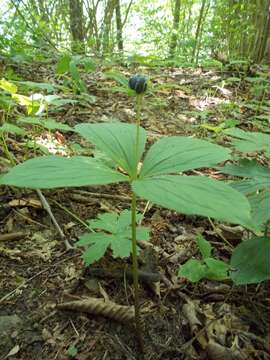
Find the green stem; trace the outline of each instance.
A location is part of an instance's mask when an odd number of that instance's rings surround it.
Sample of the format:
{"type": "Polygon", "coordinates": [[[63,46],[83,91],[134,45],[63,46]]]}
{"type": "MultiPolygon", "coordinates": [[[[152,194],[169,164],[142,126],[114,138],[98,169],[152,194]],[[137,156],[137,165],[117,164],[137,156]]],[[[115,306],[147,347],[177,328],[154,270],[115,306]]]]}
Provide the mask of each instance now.
{"type": "MultiPolygon", "coordinates": [[[[134,296],[135,318],[135,322],[138,344],[140,352],[140,359],[144,359],[144,347],[142,333],[140,314],[139,295],[138,269],[137,244],[137,238],[136,231],[137,221],[136,216],[137,204],[136,193],[132,192],[131,216],[132,234],[132,256],[133,266],[132,270],[133,274],[134,296]]],[[[136,138],[135,147],[136,161],[137,159],[135,173],[132,181],[137,179],[138,175],[139,150],[139,136],[140,118],[142,99],[142,95],[136,95],[136,138]]]]}
{"type": "Polygon", "coordinates": [[[13,166],[17,165],[16,164],[16,162],[10,152],[7,145],[5,135],[3,134],[2,135],[1,134],[2,140],[4,151],[5,154],[10,161],[13,166]]]}
{"type": "MultiPolygon", "coordinates": [[[[136,156],[137,162],[139,161],[138,157],[139,143],[139,132],[141,119],[141,115],[142,99],[142,95],[137,95],[136,98],[136,144],[135,142],[136,150],[136,156]]],[[[136,173],[136,178],[137,176],[137,171],[136,173]]]]}
{"type": "Polygon", "coordinates": [[[143,348],[144,350],[142,335],[141,323],[140,316],[139,293],[138,270],[137,244],[136,229],[136,213],[137,207],[136,194],[132,192],[132,205],[131,209],[132,215],[132,256],[133,266],[132,270],[133,274],[134,298],[135,316],[135,320],[136,330],[139,348],[141,353],[143,354],[143,348]]]}

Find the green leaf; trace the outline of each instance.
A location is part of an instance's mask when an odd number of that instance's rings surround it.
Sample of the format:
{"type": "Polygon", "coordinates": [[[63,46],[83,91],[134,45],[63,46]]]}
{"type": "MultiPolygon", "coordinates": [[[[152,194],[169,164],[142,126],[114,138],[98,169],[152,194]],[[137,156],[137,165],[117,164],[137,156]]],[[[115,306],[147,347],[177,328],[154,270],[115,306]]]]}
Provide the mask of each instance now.
{"type": "Polygon", "coordinates": [[[230,164],[218,169],[222,172],[230,175],[249,178],[250,179],[235,182],[231,183],[232,187],[237,190],[244,194],[249,194],[255,192],[259,190],[265,189],[270,187],[270,168],[262,166],[255,160],[251,160],[243,159],[236,165],[230,164]]]}
{"type": "Polygon", "coordinates": [[[81,79],[79,71],[77,67],[77,63],[76,60],[71,60],[69,64],[69,69],[73,80],[75,84],[80,92],[84,92],[87,93],[87,88],[83,80],[81,79]]]}
{"type": "Polygon", "coordinates": [[[17,92],[17,86],[12,83],[7,81],[8,80],[2,79],[0,81],[0,88],[4,90],[9,93],[14,94],[17,92]]]}
{"type": "Polygon", "coordinates": [[[94,60],[88,57],[85,57],[81,59],[80,63],[83,64],[84,67],[86,72],[88,73],[94,71],[96,68],[96,64],[94,60]]]}
{"type": "Polygon", "coordinates": [[[141,240],[142,241],[149,241],[149,229],[147,227],[139,226],[141,227],[137,227],[136,233],[137,239],[141,240]]]}
{"type": "Polygon", "coordinates": [[[203,140],[177,136],[178,137],[173,137],[163,138],[153,145],[147,153],[140,173],[140,177],[145,177],[178,172],[203,167],[211,167],[222,161],[226,160],[230,158],[230,151],[222,147],[203,140]]]}
{"type": "Polygon", "coordinates": [[[27,88],[35,90],[36,89],[41,90],[45,90],[49,93],[53,92],[55,90],[55,86],[53,84],[47,83],[40,83],[29,81],[17,81],[17,83],[18,83],[27,87],[27,88]]]}
{"type": "Polygon", "coordinates": [[[89,106],[87,105],[92,104],[96,102],[96,96],[88,94],[89,93],[82,93],[77,95],[76,96],[76,100],[77,98],[80,103],[80,105],[84,105],[89,106]]]}
{"type": "Polygon", "coordinates": [[[251,203],[252,213],[252,219],[257,226],[261,228],[262,228],[265,223],[269,220],[270,220],[270,191],[264,191],[262,192],[249,197],[250,205],[251,203]]]}
{"type": "MultiPolygon", "coordinates": [[[[98,229],[103,231],[101,232],[95,232],[84,234],[76,244],[76,246],[82,246],[87,247],[82,257],[88,266],[103,257],[108,247],[112,248],[113,257],[121,257],[119,258],[128,257],[132,251],[132,246],[131,237],[132,233],[130,223],[131,225],[131,211],[125,210],[118,215],[117,213],[111,213],[99,214],[98,219],[88,221],[92,229],[98,229]]],[[[149,229],[142,227],[137,227],[137,240],[149,240],[149,229]]]]}
{"type": "Polygon", "coordinates": [[[54,119],[49,118],[31,117],[26,117],[20,116],[17,120],[23,123],[40,126],[49,130],[53,130],[70,131],[74,131],[73,128],[72,128],[66,124],[63,124],[54,120],[54,119]]]}
{"type": "Polygon", "coordinates": [[[191,215],[198,215],[210,217],[232,223],[241,224],[250,228],[250,206],[247,199],[243,195],[222,182],[213,180],[205,177],[193,176],[172,176],[168,175],[155,178],[147,178],[133,182],[132,187],[135,193],[144,198],[164,207],[175,210],[181,213],[191,215]]]}
{"type": "Polygon", "coordinates": [[[212,248],[211,244],[206,240],[204,239],[202,235],[199,235],[196,239],[197,244],[201,253],[203,258],[209,258],[211,256],[212,248]]]}
{"type": "Polygon", "coordinates": [[[265,189],[270,187],[270,182],[269,178],[252,178],[254,179],[250,179],[236,182],[230,184],[230,186],[231,186],[238,191],[239,191],[243,194],[250,194],[259,190],[265,189]]]}
{"type": "MultiPolygon", "coordinates": [[[[100,214],[98,215],[98,219],[94,219],[89,221],[90,227],[93,229],[100,229],[113,233],[115,233],[117,230],[118,214],[116,213],[103,213],[105,214],[100,214]]],[[[130,220],[129,223],[130,225],[130,220]]]]}
{"type": "Polygon", "coordinates": [[[75,356],[79,353],[78,352],[77,348],[73,345],[69,347],[67,351],[67,355],[72,358],[77,357],[75,356]]]}
{"type": "Polygon", "coordinates": [[[136,134],[136,126],[132,124],[116,123],[108,123],[104,124],[78,124],[75,128],[78,133],[96,146],[99,150],[103,152],[122,168],[132,177],[137,171],[136,166],[143,153],[146,140],[146,133],[144,129],[140,127],[140,138],[137,157],[135,152],[136,134]]]}
{"type": "Polygon", "coordinates": [[[69,65],[71,60],[71,56],[68,54],[64,54],[59,60],[57,64],[57,66],[56,70],[57,74],[64,74],[65,72],[69,72],[69,65]]]}
{"type": "Polygon", "coordinates": [[[270,254],[270,238],[260,237],[245,241],[236,247],[233,253],[231,260],[231,267],[233,270],[231,273],[231,277],[235,283],[235,284],[240,285],[255,283],[259,283],[266,280],[270,280],[270,268],[269,264],[270,254]]]}
{"type": "Polygon", "coordinates": [[[227,174],[240,177],[255,178],[261,178],[259,177],[265,178],[269,178],[270,180],[270,168],[262,166],[255,160],[252,160],[244,159],[240,161],[238,165],[229,164],[218,168],[221,172],[227,174]]]}
{"type": "Polygon", "coordinates": [[[125,87],[128,87],[128,79],[121,73],[117,71],[111,71],[109,72],[105,72],[104,74],[106,78],[111,79],[115,81],[121,85],[125,87]]]}
{"type": "Polygon", "coordinates": [[[75,245],[78,246],[89,246],[84,252],[82,257],[84,261],[87,266],[97,261],[104,256],[105,253],[113,237],[114,236],[102,233],[85,233],[75,245]]]}
{"type": "Polygon", "coordinates": [[[17,126],[9,123],[4,123],[0,128],[0,133],[9,133],[19,135],[25,135],[26,132],[24,130],[17,126]]]}
{"type": "Polygon", "coordinates": [[[5,95],[4,93],[0,92],[0,108],[1,108],[5,110],[10,111],[10,108],[15,106],[16,104],[16,102],[9,96],[11,95],[5,95]]]}
{"type": "Polygon", "coordinates": [[[210,124],[206,123],[202,123],[204,124],[200,124],[199,127],[200,127],[213,132],[217,134],[223,131],[224,130],[224,126],[222,126],[222,124],[219,126],[214,126],[210,124]]]}
{"type": "Polygon", "coordinates": [[[186,278],[190,281],[193,282],[197,282],[204,278],[205,277],[207,273],[207,269],[206,265],[201,262],[201,261],[193,259],[189,259],[185,264],[180,267],[178,274],[178,276],[186,278]]]}
{"type": "Polygon", "coordinates": [[[57,156],[44,156],[31,159],[14,167],[5,175],[0,179],[0,184],[11,185],[19,187],[38,188],[43,189],[47,188],[68,187],[73,187],[93,185],[99,185],[113,183],[127,180],[127,178],[122,174],[111,169],[91,158],[79,156],[68,158],[57,156]]]}
{"type": "Polygon", "coordinates": [[[45,95],[45,100],[48,104],[53,106],[57,108],[63,106],[67,104],[74,104],[78,103],[78,101],[74,99],[68,98],[61,98],[60,96],[56,95],[47,95],[46,97],[45,95]]]}
{"type": "Polygon", "coordinates": [[[205,258],[204,261],[206,263],[207,267],[207,271],[206,278],[212,280],[223,280],[228,278],[229,277],[228,272],[230,267],[229,266],[229,265],[224,262],[220,260],[215,259],[210,257],[211,258],[205,258]]]}
{"type": "Polygon", "coordinates": [[[248,132],[235,128],[231,129],[229,129],[225,131],[226,134],[239,139],[241,140],[234,140],[232,141],[232,145],[238,150],[244,152],[265,151],[270,152],[270,135],[265,134],[257,132],[248,132]]]}

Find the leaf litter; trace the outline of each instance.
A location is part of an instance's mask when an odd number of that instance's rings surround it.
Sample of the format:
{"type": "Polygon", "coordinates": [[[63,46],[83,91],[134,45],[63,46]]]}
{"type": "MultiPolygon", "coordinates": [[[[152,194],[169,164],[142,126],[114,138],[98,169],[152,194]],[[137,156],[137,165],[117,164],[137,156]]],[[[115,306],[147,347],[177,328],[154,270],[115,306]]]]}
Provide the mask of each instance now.
{"type": "MultiPolygon", "coordinates": [[[[71,352],[78,359],[134,359],[136,355],[133,339],[133,330],[125,324],[108,320],[101,312],[83,311],[89,298],[97,298],[106,314],[110,314],[103,296],[105,292],[109,306],[126,306],[130,311],[133,300],[132,288],[129,273],[132,267],[129,259],[113,259],[110,247],[103,259],[94,265],[97,270],[84,267],[79,247],[67,253],[47,213],[39,205],[39,200],[33,191],[9,188],[7,193],[0,189],[2,204],[0,208],[1,226],[1,235],[23,233],[23,237],[5,238],[1,241],[0,262],[1,277],[0,302],[0,324],[4,317],[15,313],[20,319],[20,326],[7,337],[0,328],[0,350],[4,358],[25,359],[37,359],[42,360],[69,359],[71,352]],[[68,307],[77,311],[59,311],[60,304],[73,304],[68,307]]],[[[201,259],[196,243],[196,235],[203,234],[210,242],[216,255],[226,261],[230,257],[231,249],[222,238],[238,243],[243,235],[238,226],[236,237],[234,230],[223,224],[216,224],[214,228],[207,220],[192,216],[186,216],[154,206],[145,207],[145,203],[141,202],[138,209],[145,214],[142,225],[151,229],[150,242],[141,241],[140,271],[158,275],[158,290],[153,288],[153,280],[147,283],[141,274],[140,283],[140,292],[145,330],[146,358],[170,360],[175,359],[270,359],[269,283],[264,283],[257,287],[233,287],[230,283],[205,280],[195,285],[176,276],[179,264],[183,264],[188,258],[201,259]]],[[[157,87],[152,97],[148,95],[142,111],[142,124],[154,139],[170,135],[195,135],[202,138],[215,136],[210,127],[202,129],[200,125],[206,121],[214,127],[230,115],[235,115],[234,109],[228,109],[228,99],[239,102],[239,91],[235,92],[233,87],[226,89],[219,87],[220,75],[214,72],[173,69],[164,69],[162,75],[151,74],[151,70],[142,70],[152,77],[157,87]]],[[[128,207],[128,193],[125,185],[118,186],[110,185],[103,188],[86,188],[84,194],[63,190],[45,191],[55,215],[67,238],[74,244],[87,229],[87,219],[95,219],[101,209],[120,213],[128,207]]],[[[109,91],[116,86],[115,81],[98,72],[85,79],[91,95],[95,95],[95,100],[81,106],[77,103],[64,103],[60,111],[49,113],[56,120],[71,127],[82,122],[106,122],[116,118],[124,122],[134,122],[133,99],[120,91],[109,91]]],[[[65,156],[73,144],[77,144],[85,151],[83,142],[72,131],[64,134],[59,129],[58,134],[41,132],[42,144],[65,156]]],[[[47,77],[54,78],[53,69],[48,66],[40,72],[25,71],[25,81],[41,81],[47,77]]],[[[10,146],[21,161],[26,153],[25,143],[17,141],[10,136],[10,146]]],[[[240,111],[237,115],[240,121],[245,114],[240,111]]],[[[222,143],[227,140],[222,136],[216,140],[222,143]]],[[[126,69],[116,70],[128,74],[126,69]]]]}

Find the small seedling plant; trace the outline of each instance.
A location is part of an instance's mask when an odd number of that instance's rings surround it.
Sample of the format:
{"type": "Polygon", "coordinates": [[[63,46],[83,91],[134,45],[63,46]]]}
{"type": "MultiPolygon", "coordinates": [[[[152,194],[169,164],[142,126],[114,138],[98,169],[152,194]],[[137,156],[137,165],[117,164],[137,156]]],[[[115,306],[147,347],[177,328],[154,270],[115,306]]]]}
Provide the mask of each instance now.
{"type": "Polygon", "coordinates": [[[199,215],[250,227],[250,205],[245,196],[222,181],[217,181],[205,176],[188,176],[185,172],[199,168],[212,167],[231,158],[230,150],[203,140],[187,137],[177,136],[165,137],[153,144],[145,154],[145,148],[147,137],[145,129],[140,126],[140,116],[143,95],[147,87],[147,81],[143,76],[137,75],[129,79],[129,87],[135,92],[137,113],[136,124],[116,123],[110,123],[80,124],[75,127],[75,131],[101,151],[116,164],[114,168],[92,157],[78,156],[71,157],[49,156],[37,157],[26,161],[14,167],[0,179],[0,184],[38,189],[49,189],[63,187],[72,187],[91,186],[125,182],[129,184],[131,192],[131,201],[130,212],[126,212],[119,215],[100,215],[94,228],[106,230],[106,234],[96,232],[81,238],[80,245],[86,245],[86,252],[84,256],[86,263],[92,263],[105,253],[106,249],[110,245],[114,255],[119,255],[117,248],[126,242],[124,256],[132,254],[133,266],[135,317],[136,326],[139,343],[142,349],[142,334],[140,324],[138,278],[137,240],[141,233],[137,228],[137,196],[164,207],[188,215],[199,215]],[[122,220],[125,226],[121,231],[123,236],[117,237],[122,220]],[[130,218],[130,225],[127,225],[127,214],[130,218]],[[108,225],[108,219],[113,221],[108,225]]]}
{"type": "Polygon", "coordinates": [[[188,260],[185,264],[180,267],[179,272],[179,276],[187,278],[190,282],[197,282],[202,279],[219,280],[224,280],[229,278],[229,270],[230,268],[228,264],[218,259],[215,259],[212,255],[213,248],[209,242],[200,235],[199,235],[196,240],[199,249],[203,260],[192,259],[188,260]]]}

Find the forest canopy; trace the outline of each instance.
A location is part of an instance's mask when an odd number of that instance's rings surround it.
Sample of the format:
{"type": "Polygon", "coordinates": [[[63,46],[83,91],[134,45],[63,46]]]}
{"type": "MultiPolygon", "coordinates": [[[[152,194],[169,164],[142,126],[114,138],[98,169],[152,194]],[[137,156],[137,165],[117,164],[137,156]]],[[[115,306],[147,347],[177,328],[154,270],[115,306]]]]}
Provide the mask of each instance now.
{"type": "Polygon", "coordinates": [[[269,61],[270,55],[270,23],[269,0],[115,0],[64,0],[60,1],[48,0],[4,0],[0,12],[1,16],[0,25],[0,48],[2,53],[27,58],[48,55],[48,50],[60,52],[70,50],[74,52],[106,57],[113,55],[125,55],[129,60],[141,56],[145,56],[154,61],[161,58],[170,60],[176,65],[196,63],[200,63],[214,59],[224,62],[228,61],[241,60],[251,61],[256,63],[269,61]]]}

